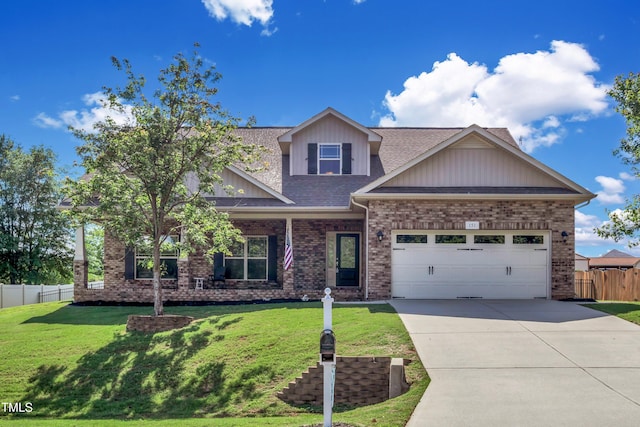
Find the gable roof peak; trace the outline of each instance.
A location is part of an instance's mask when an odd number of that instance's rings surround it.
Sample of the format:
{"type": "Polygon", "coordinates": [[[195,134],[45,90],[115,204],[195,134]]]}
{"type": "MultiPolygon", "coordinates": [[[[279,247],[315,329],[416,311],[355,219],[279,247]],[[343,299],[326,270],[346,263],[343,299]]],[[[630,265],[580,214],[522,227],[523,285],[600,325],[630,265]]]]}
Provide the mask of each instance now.
{"type": "Polygon", "coordinates": [[[625,257],[634,258],[634,256],[616,249],[613,249],[606,253],[607,254],[602,255],[602,258],[610,258],[619,257],[617,258],[625,257]]]}
{"type": "Polygon", "coordinates": [[[331,115],[361,131],[366,134],[367,134],[369,142],[381,142],[382,138],[380,135],[368,128],[355,121],[331,107],[327,107],[326,109],[317,114],[291,129],[277,138],[280,144],[285,143],[291,143],[293,135],[329,115],[331,115]]]}
{"type": "MultiPolygon", "coordinates": [[[[428,149],[421,154],[399,167],[372,182],[353,193],[356,196],[366,196],[401,174],[415,167],[430,158],[472,135],[478,136],[492,146],[499,148],[510,154],[515,158],[529,165],[541,173],[555,180],[566,189],[576,194],[571,196],[581,202],[590,201],[595,195],[569,179],[525,153],[515,144],[511,136],[511,141],[506,140],[484,128],[476,124],[471,125],[462,129],[441,142],[428,149]]],[[[512,135],[507,131],[508,136],[512,135]]]]}

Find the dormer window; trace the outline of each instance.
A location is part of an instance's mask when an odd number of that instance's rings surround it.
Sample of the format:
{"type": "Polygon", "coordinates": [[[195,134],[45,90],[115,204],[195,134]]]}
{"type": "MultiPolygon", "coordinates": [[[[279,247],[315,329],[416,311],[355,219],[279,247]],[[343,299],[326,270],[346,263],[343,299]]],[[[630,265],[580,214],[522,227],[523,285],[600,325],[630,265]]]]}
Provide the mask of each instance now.
{"type": "Polygon", "coordinates": [[[320,143],[318,144],[312,143],[308,145],[308,174],[313,175],[347,175],[351,174],[351,166],[352,162],[351,153],[351,143],[338,144],[334,143],[320,143]]]}
{"type": "Polygon", "coordinates": [[[341,144],[319,144],[318,147],[319,151],[318,156],[318,168],[319,174],[341,174],[342,155],[341,144]]]}

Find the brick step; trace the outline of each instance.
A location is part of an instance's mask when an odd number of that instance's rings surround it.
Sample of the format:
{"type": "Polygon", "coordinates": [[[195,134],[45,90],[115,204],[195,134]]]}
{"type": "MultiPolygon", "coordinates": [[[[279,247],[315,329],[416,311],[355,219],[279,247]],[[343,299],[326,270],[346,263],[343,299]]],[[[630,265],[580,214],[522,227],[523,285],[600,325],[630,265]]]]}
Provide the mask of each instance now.
{"type": "MultiPolygon", "coordinates": [[[[345,357],[337,356],[336,361],[335,394],[335,404],[367,405],[381,402],[389,398],[391,385],[390,381],[392,361],[391,357],[345,357]]],[[[281,391],[277,395],[280,399],[293,405],[304,404],[321,405],[323,397],[323,367],[319,362],[314,366],[310,367],[281,391]]],[[[404,372],[402,360],[398,358],[396,365],[400,363],[402,380],[400,388],[407,390],[409,386],[404,379],[404,372]]]]}

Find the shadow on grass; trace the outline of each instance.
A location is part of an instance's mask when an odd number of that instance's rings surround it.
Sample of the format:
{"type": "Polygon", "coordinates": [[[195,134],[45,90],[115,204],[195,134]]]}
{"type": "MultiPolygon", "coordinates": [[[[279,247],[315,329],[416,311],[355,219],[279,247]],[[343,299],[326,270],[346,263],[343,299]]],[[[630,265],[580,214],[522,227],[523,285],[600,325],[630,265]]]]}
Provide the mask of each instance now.
{"type": "Polygon", "coordinates": [[[590,304],[583,304],[584,306],[613,315],[626,314],[634,312],[640,312],[640,304],[624,303],[616,303],[602,302],[604,303],[590,304]]]}
{"type": "Polygon", "coordinates": [[[32,416],[42,417],[94,419],[105,418],[172,418],[191,417],[210,413],[224,415],[230,402],[254,398],[256,394],[256,383],[264,378],[265,373],[270,374],[267,366],[247,366],[232,374],[226,372],[226,364],[219,360],[198,360],[197,354],[209,345],[226,339],[221,333],[230,324],[221,317],[213,322],[217,332],[202,328],[203,322],[195,323],[185,328],[168,333],[156,334],[130,333],[116,335],[108,345],[82,356],[74,368],[55,365],[42,365],[30,379],[28,388],[21,400],[31,402],[34,409],[32,416]]]}
{"type": "MultiPolygon", "coordinates": [[[[118,306],[76,305],[71,303],[43,316],[34,316],[23,323],[63,324],[82,325],[125,325],[129,314],[153,314],[153,308],[149,306],[118,306]]],[[[288,309],[295,309],[322,308],[322,304],[318,302],[290,303],[264,304],[240,304],[201,306],[165,306],[165,314],[179,314],[192,316],[196,319],[213,316],[219,316],[229,314],[246,313],[272,309],[276,307],[288,309]]],[[[333,305],[334,310],[359,306],[366,307],[370,313],[395,313],[395,309],[388,304],[350,304],[345,305],[337,304],[333,305]]]]}
{"type": "Polygon", "coordinates": [[[23,323],[61,324],[82,325],[122,325],[126,324],[128,315],[133,314],[152,314],[154,310],[147,307],[136,307],[114,306],[107,307],[103,306],[78,306],[71,303],[43,316],[35,316],[28,319],[23,323]]]}

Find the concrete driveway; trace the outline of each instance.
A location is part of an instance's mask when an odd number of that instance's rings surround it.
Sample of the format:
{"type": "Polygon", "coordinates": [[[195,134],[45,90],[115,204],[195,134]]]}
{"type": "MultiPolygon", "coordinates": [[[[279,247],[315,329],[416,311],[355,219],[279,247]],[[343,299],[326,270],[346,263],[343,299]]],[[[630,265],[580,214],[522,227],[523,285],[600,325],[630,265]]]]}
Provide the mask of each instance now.
{"type": "Polygon", "coordinates": [[[640,327],[620,319],[568,302],[540,300],[513,301],[457,300],[452,301],[416,300],[394,300],[390,302],[400,315],[430,376],[432,381],[407,426],[413,427],[436,426],[640,426],[640,327]]]}

